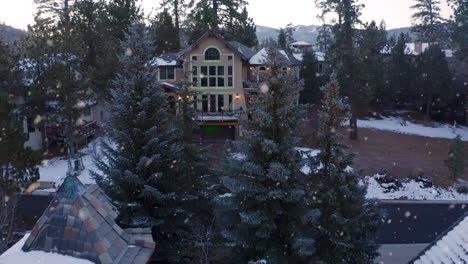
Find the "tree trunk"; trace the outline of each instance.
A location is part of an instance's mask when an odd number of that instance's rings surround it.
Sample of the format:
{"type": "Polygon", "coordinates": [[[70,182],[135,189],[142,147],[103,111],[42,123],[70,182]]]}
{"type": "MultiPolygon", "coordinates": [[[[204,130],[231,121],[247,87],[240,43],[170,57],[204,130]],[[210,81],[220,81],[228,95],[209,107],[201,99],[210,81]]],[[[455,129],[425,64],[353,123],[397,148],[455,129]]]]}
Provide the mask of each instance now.
{"type": "Polygon", "coordinates": [[[181,45],[180,32],[180,22],[179,11],[180,13],[179,6],[179,0],[175,0],[174,3],[174,14],[176,31],[175,34],[176,34],[178,43],[176,49],[179,50],[181,45]]]}
{"type": "Polygon", "coordinates": [[[343,0],[344,15],[343,16],[344,38],[343,43],[344,61],[343,65],[344,69],[343,75],[344,85],[344,89],[348,89],[350,97],[351,108],[350,131],[350,139],[357,140],[358,138],[357,118],[358,106],[358,94],[355,87],[354,83],[355,73],[353,67],[353,32],[352,23],[353,25],[352,16],[352,6],[350,0],[343,0]]]}
{"type": "Polygon", "coordinates": [[[44,121],[42,121],[41,128],[41,148],[43,153],[45,153],[47,151],[48,147],[48,140],[46,130],[46,122],[44,121]]]}
{"type": "Polygon", "coordinates": [[[426,109],[425,118],[424,118],[426,122],[430,122],[431,121],[431,117],[432,95],[433,94],[429,93],[426,103],[426,109]]]}
{"type": "Polygon", "coordinates": [[[213,0],[213,6],[212,4],[213,12],[213,21],[212,19],[213,24],[213,26],[212,24],[213,29],[218,29],[219,24],[218,15],[218,8],[219,10],[218,0],[213,0]]]}

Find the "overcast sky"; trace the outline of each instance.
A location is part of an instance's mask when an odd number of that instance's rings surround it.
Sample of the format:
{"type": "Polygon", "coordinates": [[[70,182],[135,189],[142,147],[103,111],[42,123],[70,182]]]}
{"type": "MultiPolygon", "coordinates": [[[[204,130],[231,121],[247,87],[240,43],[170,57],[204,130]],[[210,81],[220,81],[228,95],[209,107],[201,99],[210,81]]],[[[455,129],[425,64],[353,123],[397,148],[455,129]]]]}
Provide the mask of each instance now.
{"type": "MultiPolygon", "coordinates": [[[[283,27],[289,23],[296,25],[309,25],[313,24],[318,25],[322,23],[316,18],[320,11],[315,8],[314,0],[248,0],[249,3],[248,10],[257,25],[261,25],[273,27],[283,27]]],[[[388,29],[410,26],[411,22],[410,16],[413,12],[408,8],[414,4],[414,0],[360,0],[360,2],[366,5],[361,19],[366,22],[373,20],[379,21],[385,20],[388,29]]],[[[27,25],[33,22],[32,16],[34,9],[33,0],[0,0],[0,21],[17,28],[25,29],[27,25]]],[[[144,7],[146,15],[151,11],[153,7],[158,6],[161,0],[139,0],[144,7]]],[[[442,7],[444,16],[448,17],[451,13],[450,8],[447,7],[446,0],[442,0],[442,7]]]]}

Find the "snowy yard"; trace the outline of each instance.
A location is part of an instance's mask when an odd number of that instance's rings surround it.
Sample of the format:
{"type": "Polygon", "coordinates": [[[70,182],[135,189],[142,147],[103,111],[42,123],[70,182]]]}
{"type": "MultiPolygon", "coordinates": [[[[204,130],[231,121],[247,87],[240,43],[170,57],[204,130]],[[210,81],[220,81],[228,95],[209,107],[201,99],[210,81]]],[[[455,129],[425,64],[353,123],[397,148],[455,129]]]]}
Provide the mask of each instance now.
{"type": "Polygon", "coordinates": [[[22,247],[26,241],[30,234],[26,234],[23,238],[14,245],[4,253],[0,257],[0,264],[91,264],[92,262],[82,259],[75,258],[70,256],[66,256],[61,254],[44,252],[45,251],[34,251],[26,252],[22,250],[22,247]]]}
{"type": "MultiPolygon", "coordinates": [[[[39,166],[40,176],[40,181],[54,182],[57,184],[61,184],[65,178],[68,166],[67,159],[64,157],[58,157],[50,160],[43,161],[43,164],[39,166]]],[[[92,179],[90,171],[95,171],[96,169],[93,159],[94,154],[100,155],[99,143],[106,138],[97,138],[88,144],[88,146],[79,151],[84,154],[82,158],[82,161],[85,169],[81,173],[78,178],[85,184],[92,184],[96,182],[92,179]]]]}
{"type": "MultiPolygon", "coordinates": [[[[468,200],[468,194],[462,194],[453,189],[449,190],[435,187],[428,188],[424,188],[421,183],[414,180],[403,182],[401,187],[394,191],[389,192],[382,184],[377,181],[378,175],[364,177],[365,178],[359,182],[368,186],[367,198],[388,199],[398,199],[402,198],[416,200],[468,200]]],[[[66,176],[67,166],[67,160],[62,157],[49,160],[46,164],[39,166],[41,176],[40,181],[49,181],[57,184],[61,184],[66,176]]],[[[99,141],[107,139],[99,138],[90,143],[87,147],[81,150],[85,155],[82,158],[85,168],[78,178],[85,184],[93,184],[94,182],[90,174],[90,170],[96,170],[93,161],[93,155],[100,155],[99,141]]],[[[315,156],[320,152],[316,149],[304,148],[295,148],[306,158],[308,154],[315,156]]],[[[240,153],[231,154],[238,159],[245,159],[244,155],[240,153]]],[[[300,171],[307,173],[311,170],[306,164],[300,171]]],[[[55,191],[53,188],[46,191],[55,191]]]]}
{"type": "Polygon", "coordinates": [[[372,118],[367,120],[358,120],[358,127],[363,128],[369,128],[373,129],[384,130],[405,134],[422,136],[436,138],[444,138],[451,139],[456,137],[456,135],[460,135],[463,141],[468,141],[468,127],[464,126],[458,126],[456,127],[445,124],[434,122],[432,127],[407,121],[400,117],[382,117],[382,119],[376,119],[372,118]]]}

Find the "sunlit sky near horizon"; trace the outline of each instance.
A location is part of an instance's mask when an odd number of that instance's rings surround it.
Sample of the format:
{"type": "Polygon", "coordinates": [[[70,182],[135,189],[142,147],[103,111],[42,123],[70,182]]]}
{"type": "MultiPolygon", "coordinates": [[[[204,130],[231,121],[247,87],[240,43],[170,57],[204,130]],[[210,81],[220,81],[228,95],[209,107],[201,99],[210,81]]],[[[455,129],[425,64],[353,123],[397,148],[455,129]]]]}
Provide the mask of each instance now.
{"type": "MultiPolygon", "coordinates": [[[[320,25],[321,21],[317,17],[320,11],[315,6],[315,0],[248,0],[249,3],[248,10],[257,25],[267,26],[276,28],[283,27],[289,23],[296,25],[320,25]]],[[[385,20],[388,29],[411,26],[411,14],[414,12],[409,8],[416,2],[413,0],[360,0],[359,2],[367,5],[362,12],[362,21],[367,22],[374,20],[378,21],[385,20]]],[[[28,24],[32,24],[34,9],[33,0],[0,0],[0,21],[17,28],[26,29],[28,24]]],[[[139,0],[143,7],[146,15],[150,14],[155,7],[159,7],[161,0],[139,0]]],[[[442,0],[441,8],[445,17],[450,17],[451,11],[447,4],[446,0],[442,0]]]]}

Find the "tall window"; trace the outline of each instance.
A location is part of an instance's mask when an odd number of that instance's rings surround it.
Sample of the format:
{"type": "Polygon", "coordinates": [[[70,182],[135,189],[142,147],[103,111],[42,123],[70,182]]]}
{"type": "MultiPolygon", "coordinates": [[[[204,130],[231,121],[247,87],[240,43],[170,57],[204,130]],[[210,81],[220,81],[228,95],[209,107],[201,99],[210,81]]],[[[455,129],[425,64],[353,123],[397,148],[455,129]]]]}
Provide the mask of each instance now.
{"type": "Polygon", "coordinates": [[[175,79],[175,71],[174,67],[160,67],[159,72],[160,70],[160,80],[171,80],[175,79]]]}
{"type": "Polygon", "coordinates": [[[215,48],[210,48],[206,50],[205,55],[205,60],[220,60],[220,52],[215,48]]]}
{"type": "Polygon", "coordinates": [[[224,108],[224,95],[218,95],[218,112],[222,112],[222,111],[224,108]]]}

